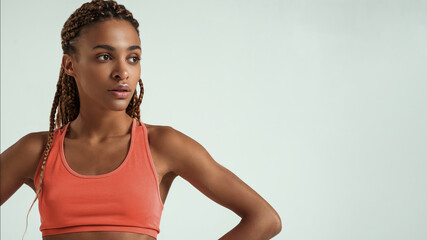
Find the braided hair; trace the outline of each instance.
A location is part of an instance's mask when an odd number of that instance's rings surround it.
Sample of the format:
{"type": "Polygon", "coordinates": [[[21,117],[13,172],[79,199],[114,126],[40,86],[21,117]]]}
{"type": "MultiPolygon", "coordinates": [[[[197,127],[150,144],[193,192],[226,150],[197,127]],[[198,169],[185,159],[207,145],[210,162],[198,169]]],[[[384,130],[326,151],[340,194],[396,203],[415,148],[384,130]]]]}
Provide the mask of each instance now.
{"type": "MultiPolygon", "coordinates": [[[[139,24],[137,20],[133,18],[133,14],[123,6],[112,0],[93,0],[84,4],[74,11],[64,24],[61,33],[61,42],[63,53],[71,55],[77,54],[74,41],[79,35],[83,27],[91,25],[101,21],[112,19],[118,19],[125,20],[131,23],[139,35],[139,24]]],[[[25,231],[23,237],[24,238],[28,225],[28,216],[31,209],[38,197],[42,187],[44,170],[48,156],[50,152],[55,128],[60,128],[77,118],[80,106],[79,97],[75,78],[66,74],[64,68],[61,66],[59,77],[53,102],[50,115],[50,123],[47,143],[43,153],[43,158],[41,166],[39,180],[35,198],[27,214],[26,225],[25,231]]],[[[140,119],[140,106],[144,92],[143,84],[141,79],[139,79],[140,89],[140,93],[138,97],[135,89],[133,96],[126,109],[126,113],[133,118],[140,119]]]]}

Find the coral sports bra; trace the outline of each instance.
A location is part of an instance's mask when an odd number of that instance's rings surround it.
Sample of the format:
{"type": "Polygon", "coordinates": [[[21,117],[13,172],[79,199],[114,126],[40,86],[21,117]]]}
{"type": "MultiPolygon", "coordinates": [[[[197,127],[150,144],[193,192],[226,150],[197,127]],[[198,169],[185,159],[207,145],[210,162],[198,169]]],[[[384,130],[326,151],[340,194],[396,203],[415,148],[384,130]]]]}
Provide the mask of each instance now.
{"type": "MultiPolygon", "coordinates": [[[[82,175],[72,170],[66,161],[63,147],[65,135],[70,122],[54,131],[51,150],[46,163],[41,191],[38,198],[38,204],[41,222],[40,230],[43,236],[75,232],[98,231],[121,231],[145,234],[157,238],[163,207],[163,203],[160,197],[158,179],[149,148],[146,125],[141,122],[141,126],[136,126],[136,119],[133,118],[130,144],[130,148],[125,159],[118,168],[108,173],[100,175],[82,175]]],[[[36,188],[38,187],[40,171],[43,155],[37,168],[34,178],[36,188]]]]}

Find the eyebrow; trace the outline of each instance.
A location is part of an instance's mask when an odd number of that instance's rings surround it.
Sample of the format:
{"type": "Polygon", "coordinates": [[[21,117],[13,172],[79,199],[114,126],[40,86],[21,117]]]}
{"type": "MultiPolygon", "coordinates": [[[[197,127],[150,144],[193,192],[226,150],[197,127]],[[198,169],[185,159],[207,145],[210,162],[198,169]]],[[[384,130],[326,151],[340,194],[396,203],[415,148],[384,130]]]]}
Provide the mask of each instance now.
{"type": "MultiPolygon", "coordinates": [[[[92,49],[96,49],[99,48],[108,50],[113,51],[115,50],[115,48],[109,45],[103,44],[99,45],[97,45],[92,48],[92,49]]],[[[141,50],[141,47],[137,45],[135,45],[128,47],[127,50],[130,51],[137,49],[141,50]]]]}

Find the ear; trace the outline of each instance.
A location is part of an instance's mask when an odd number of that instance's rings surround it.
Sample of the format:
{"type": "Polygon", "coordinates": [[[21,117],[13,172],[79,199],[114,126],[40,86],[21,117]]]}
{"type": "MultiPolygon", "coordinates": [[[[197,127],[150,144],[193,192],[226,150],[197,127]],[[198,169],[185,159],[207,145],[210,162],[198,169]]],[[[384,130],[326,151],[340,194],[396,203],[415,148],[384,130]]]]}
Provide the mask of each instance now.
{"type": "Polygon", "coordinates": [[[71,76],[75,77],[74,68],[73,64],[74,64],[72,56],[68,54],[64,54],[62,60],[62,66],[66,74],[71,76]]]}

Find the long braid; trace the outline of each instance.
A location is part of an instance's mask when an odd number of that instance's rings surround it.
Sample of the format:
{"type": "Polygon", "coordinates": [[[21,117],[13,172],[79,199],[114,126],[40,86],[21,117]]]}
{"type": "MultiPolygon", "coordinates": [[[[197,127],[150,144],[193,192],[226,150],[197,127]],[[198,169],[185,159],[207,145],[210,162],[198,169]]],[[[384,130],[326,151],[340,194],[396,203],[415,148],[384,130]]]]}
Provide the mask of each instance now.
{"type": "MultiPolygon", "coordinates": [[[[46,162],[52,146],[53,138],[55,129],[60,128],[77,118],[79,113],[80,105],[77,85],[74,77],[67,75],[61,65],[57,87],[52,106],[50,116],[48,139],[43,155],[43,161],[41,165],[39,180],[36,189],[36,195],[34,200],[31,205],[26,218],[26,227],[22,238],[23,240],[28,226],[28,216],[42,189],[43,178],[46,162]],[[55,114],[57,115],[55,120],[55,114]]],[[[101,0],[93,0],[90,2],[85,3],[72,14],[70,16],[65,23],[61,32],[63,54],[78,54],[74,45],[74,39],[78,37],[82,27],[101,21],[111,19],[120,19],[125,20],[131,23],[139,35],[139,23],[125,7],[112,0],[105,1],[101,0]]],[[[140,120],[140,105],[142,101],[144,90],[142,80],[139,78],[140,92],[138,97],[136,89],[130,102],[126,109],[126,113],[131,117],[140,120]]]]}
{"type": "Polygon", "coordinates": [[[127,114],[133,118],[141,119],[140,118],[140,109],[139,107],[142,101],[143,96],[144,92],[143,84],[141,79],[139,79],[140,89],[140,93],[138,98],[136,89],[130,102],[126,110],[127,114]]]}

